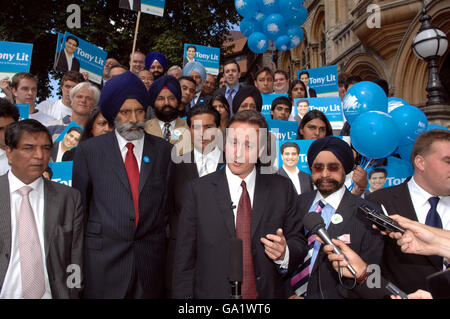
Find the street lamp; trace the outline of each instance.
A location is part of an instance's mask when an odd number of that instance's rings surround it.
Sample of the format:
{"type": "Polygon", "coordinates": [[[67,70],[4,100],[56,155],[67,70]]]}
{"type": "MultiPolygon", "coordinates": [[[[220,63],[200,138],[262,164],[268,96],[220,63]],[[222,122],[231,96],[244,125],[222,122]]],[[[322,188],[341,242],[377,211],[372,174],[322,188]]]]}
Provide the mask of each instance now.
{"type": "Polygon", "coordinates": [[[443,87],[440,81],[438,73],[438,59],[445,54],[448,46],[448,38],[442,31],[434,27],[430,21],[431,17],[426,14],[425,5],[422,10],[422,17],[419,19],[422,24],[420,29],[413,41],[412,47],[414,52],[419,58],[424,60],[428,63],[429,75],[428,84],[426,90],[428,93],[428,97],[427,106],[434,105],[445,105],[445,100],[442,91],[443,87]]]}

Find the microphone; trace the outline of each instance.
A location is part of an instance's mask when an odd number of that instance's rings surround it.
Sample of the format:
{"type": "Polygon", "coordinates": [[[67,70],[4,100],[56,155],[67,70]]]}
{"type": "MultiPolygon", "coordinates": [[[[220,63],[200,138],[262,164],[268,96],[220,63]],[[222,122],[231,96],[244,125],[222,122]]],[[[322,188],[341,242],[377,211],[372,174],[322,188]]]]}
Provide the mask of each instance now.
{"type": "Polygon", "coordinates": [[[242,240],[239,238],[233,238],[231,241],[230,266],[229,280],[231,283],[231,299],[242,299],[241,288],[241,284],[243,280],[243,255],[242,240]]]}
{"type": "MultiPolygon", "coordinates": [[[[309,230],[313,234],[315,234],[321,238],[325,244],[332,245],[334,253],[337,254],[343,255],[339,248],[333,243],[327,232],[325,228],[325,224],[323,218],[318,213],[314,212],[310,212],[304,217],[303,221],[305,228],[309,230]]],[[[348,262],[344,254],[344,260],[348,263],[347,268],[353,275],[356,279],[356,272],[352,266],[348,262]]]]}

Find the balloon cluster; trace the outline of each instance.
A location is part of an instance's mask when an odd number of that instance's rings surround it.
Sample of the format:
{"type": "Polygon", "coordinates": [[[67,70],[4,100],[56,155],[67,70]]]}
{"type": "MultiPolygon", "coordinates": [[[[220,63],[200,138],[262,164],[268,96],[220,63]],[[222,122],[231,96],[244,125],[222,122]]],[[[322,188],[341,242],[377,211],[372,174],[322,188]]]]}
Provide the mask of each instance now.
{"type": "Polygon", "coordinates": [[[352,86],[344,97],[343,106],[344,115],[351,126],[350,133],[351,141],[355,149],[372,163],[367,166],[372,166],[374,162],[370,160],[386,158],[394,154],[398,154],[404,161],[409,162],[412,146],[418,136],[427,130],[428,122],[426,116],[419,108],[410,105],[405,101],[399,98],[393,97],[388,99],[382,88],[373,82],[363,81],[352,86]]]}
{"type": "Polygon", "coordinates": [[[301,25],[306,21],[308,14],[307,10],[302,4],[305,0],[235,0],[235,6],[237,11],[243,18],[240,23],[240,30],[248,39],[248,47],[255,53],[263,53],[267,51],[269,44],[269,40],[275,43],[276,48],[281,51],[286,51],[300,45],[304,35],[301,25]]]}

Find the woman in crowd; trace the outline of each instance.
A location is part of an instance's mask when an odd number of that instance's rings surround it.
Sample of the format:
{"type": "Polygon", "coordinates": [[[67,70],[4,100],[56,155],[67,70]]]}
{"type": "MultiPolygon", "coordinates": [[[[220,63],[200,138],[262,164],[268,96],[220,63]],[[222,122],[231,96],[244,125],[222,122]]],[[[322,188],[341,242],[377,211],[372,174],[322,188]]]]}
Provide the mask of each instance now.
{"type": "Polygon", "coordinates": [[[312,110],[307,112],[300,122],[297,134],[297,139],[301,140],[302,139],[317,139],[322,138],[326,136],[332,136],[333,134],[331,125],[325,114],[317,110],[312,110]]]}
{"type": "Polygon", "coordinates": [[[211,103],[212,107],[216,109],[219,113],[221,117],[220,118],[220,129],[224,130],[227,126],[228,122],[230,118],[230,108],[228,102],[223,94],[217,94],[212,97],[211,103]]]}

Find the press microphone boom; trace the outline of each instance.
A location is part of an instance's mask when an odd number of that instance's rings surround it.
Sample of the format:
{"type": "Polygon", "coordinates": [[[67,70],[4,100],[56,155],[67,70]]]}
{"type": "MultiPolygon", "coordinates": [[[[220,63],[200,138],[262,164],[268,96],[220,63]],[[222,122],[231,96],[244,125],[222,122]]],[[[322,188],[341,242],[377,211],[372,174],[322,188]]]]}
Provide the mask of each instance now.
{"type": "MultiPolygon", "coordinates": [[[[314,212],[310,212],[304,217],[303,222],[305,227],[311,234],[315,234],[321,238],[325,244],[332,245],[334,253],[337,254],[344,255],[337,246],[333,243],[327,232],[325,228],[325,224],[323,218],[318,213],[314,212]]],[[[348,263],[347,268],[353,275],[356,279],[356,272],[353,267],[349,264],[347,260],[344,256],[344,260],[348,263]]]]}
{"type": "Polygon", "coordinates": [[[231,283],[231,299],[242,299],[241,290],[241,284],[243,280],[243,253],[242,240],[239,238],[234,238],[231,240],[230,261],[230,267],[229,280],[231,283]]]}

